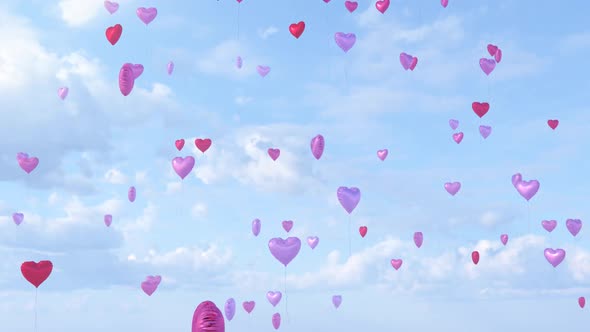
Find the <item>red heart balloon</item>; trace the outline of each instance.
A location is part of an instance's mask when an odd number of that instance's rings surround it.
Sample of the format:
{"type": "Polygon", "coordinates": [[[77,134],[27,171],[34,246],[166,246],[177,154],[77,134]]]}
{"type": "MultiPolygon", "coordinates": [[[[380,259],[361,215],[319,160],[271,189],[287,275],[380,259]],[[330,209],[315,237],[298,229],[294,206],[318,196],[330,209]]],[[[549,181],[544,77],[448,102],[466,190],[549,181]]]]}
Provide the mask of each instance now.
{"type": "Polygon", "coordinates": [[[195,145],[200,151],[204,153],[208,150],[212,143],[211,139],[203,139],[197,138],[195,141],[195,145]]]}
{"type": "Polygon", "coordinates": [[[184,146],[185,142],[185,140],[183,139],[179,139],[175,141],[175,145],[178,150],[181,151],[184,146]]]}
{"type": "Polygon", "coordinates": [[[289,28],[290,33],[296,38],[298,39],[302,34],[304,31],[305,27],[305,23],[303,21],[299,21],[301,22],[295,23],[290,25],[289,28]]]}
{"type": "Polygon", "coordinates": [[[478,251],[473,251],[471,255],[472,256],[472,260],[475,265],[477,265],[479,261],[480,257],[480,255],[478,251]]]}
{"type": "Polygon", "coordinates": [[[557,119],[553,120],[548,120],[547,123],[550,128],[554,130],[556,129],[556,128],[559,124],[559,120],[555,120],[557,119]]]}
{"type": "Polygon", "coordinates": [[[479,102],[473,102],[472,104],[472,108],[475,113],[481,118],[482,117],[489,111],[490,107],[490,105],[486,102],[481,103],[479,102]]]}
{"type": "Polygon", "coordinates": [[[119,24],[114,25],[114,26],[107,28],[105,33],[106,35],[107,40],[113,45],[117,43],[121,36],[122,32],[122,26],[119,24]]]}
{"type": "Polygon", "coordinates": [[[366,226],[362,226],[359,228],[359,232],[361,236],[362,237],[364,238],[367,233],[368,229],[366,226]]]}
{"type": "Polygon", "coordinates": [[[22,263],[21,268],[21,272],[25,279],[37,288],[49,277],[53,269],[53,265],[51,261],[44,260],[37,263],[33,261],[29,261],[22,263]]]}

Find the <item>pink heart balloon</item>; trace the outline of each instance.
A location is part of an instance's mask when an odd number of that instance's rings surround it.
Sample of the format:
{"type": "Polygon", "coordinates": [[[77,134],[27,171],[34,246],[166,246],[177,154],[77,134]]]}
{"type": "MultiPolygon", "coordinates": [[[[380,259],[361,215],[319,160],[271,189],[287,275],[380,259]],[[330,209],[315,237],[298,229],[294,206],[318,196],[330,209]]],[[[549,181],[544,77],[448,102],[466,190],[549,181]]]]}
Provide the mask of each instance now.
{"type": "Polygon", "coordinates": [[[511,179],[513,185],[516,189],[516,185],[521,181],[522,181],[522,175],[519,173],[517,173],[513,175],[511,179]]]}
{"type": "Polygon", "coordinates": [[[272,317],[272,324],[275,330],[277,330],[280,328],[281,322],[281,317],[280,313],[274,313],[272,317]]]}
{"type": "Polygon", "coordinates": [[[444,187],[447,192],[453,196],[459,191],[461,187],[461,183],[459,182],[448,182],[444,184],[444,187]]]}
{"type": "Polygon", "coordinates": [[[24,214],[22,213],[13,213],[12,217],[13,221],[17,226],[21,224],[23,222],[24,218],[24,214]]]}
{"type": "Polygon", "coordinates": [[[133,75],[134,79],[137,79],[142,74],[144,70],[144,66],[141,64],[133,64],[132,67],[133,75]]]}
{"type": "Polygon", "coordinates": [[[500,63],[502,59],[502,50],[500,49],[498,49],[494,56],[494,61],[495,59],[496,63],[500,63]]]}
{"type": "Polygon", "coordinates": [[[566,254],[565,250],[561,249],[557,249],[547,248],[544,251],[544,255],[547,260],[554,268],[558,266],[564,259],[566,255],[566,254]]]}
{"type": "Polygon", "coordinates": [[[375,5],[376,9],[383,14],[385,13],[385,12],[388,8],[390,4],[390,0],[380,0],[375,3],[375,5]]]}
{"type": "Polygon", "coordinates": [[[130,186],[128,190],[128,200],[133,203],[134,202],[136,198],[136,194],[137,192],[135,187],[134,186],[130,186]]]}
{"type": "Polygon", "coordinates": [[[172,166],[177,175],[178,175],[183,179],[191,172],[193,168],[195,163],[195,159],[191,156],[188,156],[184,158],[180,157],[175,157],[172,161],[172,166]]]}
{"type": "Polygon", "coordinates": [[[270,71],[270,67],[266,66],[259,65],[258,67],[257,65],[257,71],[261,77],[265,77],[270,71]]]}
{"type": "Polygon", "coordinates": [[[452,135],[453,139],[457,144],[461,143],[462,139],[463,141],[464,134],[461,132],[457,133],[456,133],[452,135]]]}
{"type": "MultiPolygon", "coordinates": [[[[225,331],[225,323],[223,315],[213,302],[209,301],[202,301],[197,307],[194,312],[193,316],[191,332],[212,332],[225,331]]],[[[232,320],[235,310],[225,317],[229,320],[232,320]]],[[[230,307],[230,309],[235,309],[235,304],[234,302],[230,302],[234,307],[230,307]]],[[[226,302],[226,309],[228,308],[226,302]]],[[[230,299],[232,301],[236,300],[230,299]]]]}
{"type": "Polygon", "coordinates": [[[236,67],[239,69],[241,69],[243,64],[243,60],[242,60],[241,56],[237,56],[236,61],[236,67]]]}
{"type": "Polygon", "coordinates": [[[136,13],[139,18],[143,23],[147,25],[153,21],[156,17],[158,12],[156,8],[150,7],[152,8],[147,8],[141,7],[136,10],[136,13]]]}
{"type": "Polygon", "coordinates": [[[273,161],[275,161],[279,158],[280,154],[280,149],[269,148],[267,151],[268,155],[270,156],[273,161]]]}
{"type": "Polygon", "coordinates": [[[392,259],[390,262],[393,268],[397,270],[402,266],[403,262],[403,260],[401,259],[392,259]]]}
{"type": "Polygon", "coordinates": [[[337,32],[334,37],[335,39],[336,44],[346,53],[355,45],[356,41],[356,35],[353,33],[349,33],[337,32]]]}
{"type": "Polygon", "coordinates": [[[517,182],[515,186],[520,195],[528,201],[533,197],[535,196],[539,189],[540,185],[539,181],[535,180],[526,181],[522,180],[518,182],[517,182]]]}
{"type": "Polygon", "coordinates": [[[267,300],[274,306],[272,307],[276,307],[281,300],[282,296],[282,293],[279,291],[270,291],[266,293],[267,300]]]}
{"type": "Polygon", "coordinates": [[[479,62],[480,66],[480,67],[485,74],[488,75],[495,69],[496,63],[494,60],[495,59],[491,59],[481,58],[479,62]]]}
{"type": "Polygon", "coordinates": [[[107,227],[110,227],[112,223],[112,215],[108,214],[104,216],[104,222],[107,227]]]}
{"type": "Polygon", "coordinates": [[[255,301],[244,301],[242,305],[245,311],[250,314],[254,309],[256,304],[255,301]]]}
{"type": "Polygon", "coordinates": [[[149,296],[150,296],[155,292],[161,281],[161,276],[157,275],[159,276],[147,276],[145,280],[141,283],[141,287],[144,292],[149,296]]]}
{"type": "Polygon", "coordinates": [[[557,221],[555,220],[543,220],[541,223],[542,227],[548,232],[552,232],[556,227],[557,225],[557,221]]]}
{"type": "Polygon", "coordinates": [[[422,246],[423,242],[423,233],[421,232],[415,232],[413,238],[415,244],[419,249],[422,246]]]}
{"type": "Polygon", "coordinates": [[[571,234],[575,237],[580,231],[582,227],[582,221],[579,219],[567,219],[566,222],[566,227],[571,234]]]}
{"type": "Polygon", "coordinates": [[[119,4],[115,2],[108,1],[104,1],[104,6],[107,11],[111,14],[114,14],[119,8],[119,4]]]}
{"type": "Polygon", "coordinates": [[[282,224],[283,229],[287,232],[290,232],[293,226],[293,221],[289,220],[285,220],[287,221],[283,221],[282,224]]]}
{"type": "Polygon", "coordinates": [[[450,126],[452,130],[456,130],[457,129],[459,125],[459,121],[455,119],[450,119],[449,122],[449,126],[450,126]]]}
{"type": "Polygon", "coordinates": [[[121,68],[119,74],[119,85],[120,91],[123,96],[128,96],[134,88],[135,76],[133,68],[134,65],[130,63],[125,63],[121,68]]]}
{"type": "Polygon", "coordinates": [[[254,236],[258,236],[261,230],[261,221],[258,219],[254,219],[252,222],[252,232],[254,236]]]}
{"type": "Polygon", "coordinates": [[[22,152],[17,154],[17,161],[21,169],[22,169],[28,174],[29,174],[34,170],[35,170],[39,163],[39,159],[35,157],[29,157],[28,154],[22,152]]]}
{"type": "Polygon", "coordinates": [[[384,150],[379,150],[377,151],[377,155],[380,160],[384,161],[388,155],[388,149],[382,149],[384,150]]]}
{"type": "Polygon", "coordinates": [[[491,133],[492,132],[492,128],[493,127],[489,126],[480,125],[479,128],[480,135],[485,139],[487,139],[491,133]]]}
{"type": "Polygon", "coordinates": [[[322,135],[318,135],[311,139],[310,145],[312,153],[313,156],[318,160],[320,159],[323,154],[325,146],[325,141],[323,136],[322,135]]]}
{"type": "Polygon", "coordinates": [[[498,50],[498,46],[492,44],[488,44],[487,46],[487,50],[490,56],[494,57],[498,50]]]}
{"type": "Polygon", "coordinates": [[[311,236],[307,238],[307,242],[309,246],[310,246],[312,250],[317,246],[319,242],[319,238],[316,236],[311,236]]]}
{"type": "Polygon", "coordinates": [[[414,57],[404,52],[403,51],[400,55],[400,62],[403,68],[406,70],[410,69],[414,60],[414,57]]]}
{"type": "Polygon", "coordinates": [[[167,65],[167,71],[168,75],[171,75],[173,72],[174,68],[174,64],[171,60],[167,65]]]}
{"type": "Polygon", "coordinates": [[[276,259],[286,267],[298,254],[300,250],[301,246],[301,242],[299,238],[295,237],[290,237],[286,239],[278,238],[273,238],[269,241],[268,246],[270,251],[272,255],[276,259]]]}
{"type": "Polygon", "coordinates": [[[345,1],[345,6],[346,8],[350,13],[354,12],[357,8],[358,7],[358,3],[354,1],[345,1]]]}
{"type": "Polygon", "coordinates": [[[581,309],[582,307],[582,310],[585,306],[586,302],[585,297],[579,297],[578,299],[578,303],[581,309]]]}
{"type": "Polygon", "coordinates": [[[58,95],[60,99],[64,100],[67,96],[69,91],[68,87],[60,87],[58,90],[58,95]]]}
{"type": "Polygon", "coordinates": [[[443,8],[446,8],[448,5],[448,0],[441,0],[441,4],[443,8]]]}
{"type": "Polygon", "coordinates": [[[502,234],[500,237],[501,241],[503,244],[504,245],[506,245],[508,241],[508,235],[506,234],[502,234]]]}
{"type": "Polygon", "coordinates": [[[337,308],[341,305],[342,301],[342,296],[340,295],[334,295],[332,298],[332,302],[335,308],[337,308]]]}

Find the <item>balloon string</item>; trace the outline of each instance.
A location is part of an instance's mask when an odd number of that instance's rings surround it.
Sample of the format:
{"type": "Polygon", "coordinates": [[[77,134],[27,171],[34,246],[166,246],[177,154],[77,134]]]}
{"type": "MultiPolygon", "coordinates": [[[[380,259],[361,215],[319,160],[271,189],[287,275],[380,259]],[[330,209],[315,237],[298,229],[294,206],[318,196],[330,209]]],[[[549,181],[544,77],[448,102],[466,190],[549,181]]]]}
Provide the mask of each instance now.
{"type": "Polygon", "coordinates": [[[35,291],[35,296],[34,313],[34,331],[36,332],[37,330],[37,300],[38,288],[36,288],[35,291]]]}
{"type": "Polygon", "coordinates": [[[351,216],[349,215],[348,235],[349,249],[349,259],[351,256],[351,216]]]}
{"type": "Polygon", "coordinates": [[[240,35],[240,3],[238,3],[237,12],[237,40],[239,43],[240,35]]]}
{"type": "Polygon", "coordinates": [[[286,267],[285,265],[284,272],[284,284],[285,302],[285,312],[287,317],[287,321],[290,322],[290,320],[288,310],[288,305],[287,286],[287,272],[286,267]]]}
{"type": "Polygon", "coordinates": [[[531,228],[530,210],[530,202],[527,202],[527,222],[528,226],[527,230],[527,234],[530,234],[531,232],[530,228],[531,228]]]}

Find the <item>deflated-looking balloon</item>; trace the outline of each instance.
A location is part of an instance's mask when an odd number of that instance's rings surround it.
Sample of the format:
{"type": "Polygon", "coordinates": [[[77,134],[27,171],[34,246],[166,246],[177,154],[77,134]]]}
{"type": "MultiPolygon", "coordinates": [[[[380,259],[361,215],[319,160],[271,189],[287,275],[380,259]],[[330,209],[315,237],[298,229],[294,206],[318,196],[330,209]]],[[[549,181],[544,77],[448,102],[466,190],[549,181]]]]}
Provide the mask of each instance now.
{"type": "Polygon", "coordinates": [[[213,302],[209,301],[204,301],[197,307],[194,313],[192,323],[192,332],[225,332],[225,324],[222,313],[216,306],[213,302]]]}
{"type": "Polygon", "coordinates": [[[134,81],[135,79],[133,69],[133,65],[130,63],[126,63],[120,68],[119,79],[119,85],[120,91],[124,96],[128,96],[134,88],[134,81]]]}

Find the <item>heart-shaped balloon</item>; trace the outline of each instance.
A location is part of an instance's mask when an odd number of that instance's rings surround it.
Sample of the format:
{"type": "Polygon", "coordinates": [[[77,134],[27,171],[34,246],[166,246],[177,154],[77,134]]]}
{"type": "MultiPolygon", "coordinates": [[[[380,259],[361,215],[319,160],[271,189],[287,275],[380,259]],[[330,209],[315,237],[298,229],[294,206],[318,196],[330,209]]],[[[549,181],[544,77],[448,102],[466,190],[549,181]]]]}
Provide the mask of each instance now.
{"type": "Polygon", "coordinates": [[[473,251],[471,255],[472,259],[472,262],[476,265],[477,265],[480,259],[480,255],[478,251],[473,251]]]}
{"type": "Polygon", "coordinates": [[[223,318],[223,315],[217,306],[213,302],[209,301],[204,301],[199,304],[195,311],[193,315],[192,326],[191,332],[221,332],[225,331],[225,322],[223,318]]]}
{"type": "Polygon", "coordinates": [[[34,170],[35,170],[39,163],[39,159],[36,157],[29,157],[28,154],[21,152],[17,154],[17,161],[21,169],[22,169],[28,174],[29,174],[34,170]]]}
{"type": "Polygon", "coordinates": [[[546,248],[544,251],[544,255],[546,259],[554,268],[558,266],[565,258],[567,252],[563,249],[558,249],[546,248]]]}
{"type": "Polygon", "coordinates": [[[350,13],[354,12],[357,8],[358,7],[358,3],[354,1],[345,1],[345,7],[350,13]]]}
{"type": "Polygon", "coordinates": [[[552,232],[556,227],[557,225],[557,221],[555,220],[543,220],[541,223],[542,227],[548,232],[552,232]]]}
{"type": "Polygon", "coordinates": [[[270,72],[270,68],[271,67],[267,66],[258,65],[257,67],[257,71],[261,77],[265,77],[270,72]]]}
{"type": "Polygon", "coordinates": [[[156,8],[150,7],[152,8],[147,8],[141,7],[136,10],[136,13],[138,17],[146,26],[150,23],[156,18],[157,14],[158,13],[156,8]]]}
{"type": "Polygon", "coordinates": [[[517,173],[512,176],[511,181],[514,187],[516,188],[516,186],[521,180],[522,182],[522,175],[519,173],[517,173]]]}
{"type": "Polygon", "coordinates": [[[522,180],[515,185],[515,187],[520,195],[528,201],[533,197],[535,196],[539,189],[540,185],[539,181],[535,180],[526,181],[522,180]]]}
{"type": "Polygon", "coordinates": [[[136,79],[141,76],[141,75],[144,71],[144,66],[141,64],[132,64],[132,68],[133,74],[134,79],[136,79]]]}
{"type": "Polygon", "coordinates": [[[293,221],[289,220],[285,220],[287,221],[283,221],[282,224],[283,229],[287,232],[290,232],[293,226],[293,221]]]}
{"type": "Polygon", "coordinates": [[[312,153],[312,155],[318,160],[320,159],[323,154],[325,145],[325,141],[323,136],[318,134],[318,135],[311,139],[310,146],[312,153]]]}
{"type": "Polygon", "coordinates": [[[390,4],[390,0],[380,0],[375,3],[375,5],[376,9],[383,14],[385,13],[385,12],[388,8],[390,4]]]}
{"type": "Polygon", "coordinates": [[[378,158],[382,161],[384,161],[388,155],[388,149],[381,149],[383,150],[378,150],[377,153],[378,158]]]}
{"type": "Polygon", "coordinates": [[[208,138],[203,139],[199,138],[198,138],[196,139],[195,140],[195,146],[203,153],[204,153],[210,148],[212,144],[212,140],[208,138]]]}
{"type": "Polygon", "coordinates": [[[178,151],[181,151],[184,146],[185,142],[185,140],[183,139],[179,139],[175,141],[175,145],[178,151]]]}
{"type": "Polygon", "coordinates": [[[277,330],[280,328],[281,322],[281,317],[280,313],[274,313],[272,317],[272,324],[275,330],[277,330]]]}
{"type": "Polygon", "coordinates": [[[136,197],[136,188],[133,186],[131,186],[128,190],[128,200],[133,203],[135,201],[136,197]]]}
{"type": "Polygon", "coordinates": [[[481,58],[479,62],[480,66],[480,67],[485,74],[488,75],[495,69],[496,63],[494,59],[491,59],[481,58]]]}
{"type": "Polygon", "coordinates": [[[62,87],[58,88],[58,97],[63,100],[66,98],[69,92],[69,88],[67,87],[62,87]]]}
{"type": "Polygon", "coordinates": [[[448,5],[448,0],[441,0],[441,4],[443,8],[446,8],[448,5]]]}
{"type": "Polygon", "coordinates": [[[183,158],[181,157],[175,157],[172,161],[172,166],[177,175],[179,175],[181,179],[183,179],[191,172],[193,168],[195,163],[195,159],[191,156],[188,156],[183,158]]]}
{"type": "Polygon", "coordinates": [[[450,119],[449,122],[449,126],[450,126],[452,130],[456,130],[457,129],[459,125],[459,121],[455,119],[450,119]]]}
{"type": "Polygon", "coordinates": [[[295,237],[290,237],[286,239],[278,238],[273,238],[269,241],[268,246],[271,253],[274,257],[286,267],[298,254],[300,250],[301,246],[301,242],[299,238],[295,237]]]}
{"type": "Polygon", "coordinates": [[[342,301],[342,296],[340,295],[334,295],[332,298],[332,302],[335,308],[337,308],[341,305],[342,301]]]}
{"type": "Polygon", "coordinates": [[[108,214],[104,215],[104,222],[107,227],[110,227],[112,223],[112,215],[108,214]]]}
{"type": "Polygon", "coordinates": [[[360,227],[359,228],[359,233],[363,239],[366,235],[368,230],[367,226],[362,226],[360,227]]]}
{"type": "Polygon", "coordinates": [[[157,275],[158,276],[147,276],[145,280],[141,284],[141,289],[149,296],[150,296],[155,292],[161,281],[161,276],[157,275]]]}
{"type": "Polygon", "coordinates": [[[281,300],[282,296],[282,293],[279,291],[268,291],[266,295],[267,300],[274,306],[272,307],[276,307],[281,300]]]}
{"type": "Polygon", "coordinates": [[[115,25],[107,28],[105,32],[106,37],[109,42],[113,45],[117,43],[121,36],[122,32],[122,27],[119,23],[115,25]]]}
{"type": "Polygon", "coordinates": [[[291,24],[289,27],[289,30],[292,35],[297,39],[301,36],[305,29],[305,22],[301,21],[300,22],[291,24]]]}
{"type": "Polygon", "coordinates": [[[578,304],[582,310],[585,306],[586,302],[585,297],[579,297],[578,300],[578,304]]]}
{"type": "Polygon", "coordinates": [[[501,234],[500,239],[503,245],[506,245],[508,241],[508,235],[506,234],[501,234]]]}
{"type": "Polygon", "coordinates": [[[23,222],[24,218],[24,214],[22,213],[13,213],[12,216],[13,221],[17,226],[21,224],[23,222]]]}
{"type": "Polygon", "coordinates": [[[252,222],[252,232],[254,236],[258,236],[261,230],[261,221],[258,219],[254,219],[252,222]]]}
{"type": "Polygon", "coordinates": [[[461,187],[461,183],[459,182],[448,182],[444,184],[444,186],[445,190],[451,195],[453,196],[459,191],[461,187]]]}
{"type": "Polygon", "coordinates": [[[234,298],[228,298],[230,299],[226,300],[224,307],[225,317],[230,321],[234,318],[236,309],[236,303],[234,298]]]}
{"type": "Polygon", "coordinates": [[[52,262],[48,260],[38,261],[40,262],[28,261],[21,264],[21,272],[24,278],[37,288],[49,277],[52,272],[53,266],[52,262]]]}
{"type": "Polygon", "coordinates": [[[413,238],[415,244],[419,249],[422,246],[423,242],[423,233],[421,232],[415,232],[413,238]]]}
{"type": "Polygon", "coordinates": [[[500,49],[499,48],[494,56],[494,61],[495,59],[496,63],[500,63],[502,59],[502,50],[500,49]]]}
{"type": "Polygon", "coordinates": [[[418,59],[415,57],[406,53],[402,52],[400,55],[400,62],[402,66],[405,70],[413,70],[417,64],[418,59]]]}
{"type": "Polygon", "coordinates": [[[356,41],[356,35],[353,33],[349,33],[337,32],[334,37],[336,43],[345,53],[349,51],[354,45],[356,41]]]}
{"type": "Polygon", "coordinates": [[[279,158],[280,154],[280,149],[270,148],[267,151],[268,154],[273,161],[275,161],[279,158]]]}
{"type": "Polygon", "coordinates": [[[104,1],[104,6],[107,11],[111,14],[114,14],[119,8],[119,4],[115,2],[108,1],[104,1]]]}
{"type": "Polygon", "coordinates": [[[492,127],[490,126],[480,125],[479,128],[480,135],[485,139],[487,139],[488,138],[492,131],[492,127]]]}
{"type": "Polygon", "coordinates": [[[481,102],[473,102],[472,105],[472,110],[481,118],[489,111],[490,107],[489,103],[485,102],[479,103],[481,102]]]}
{"type": "Polygon", "coordinates": [[[135,76],[133,69],[133,64],[129,63],[125,63],[121,68],[119,74],[119,85],[120,91],[123,96],[128,96],[134,88],[135,76]]]}
{"type": "Polygon", "coordinates": [[[488,44],[487,46],[487,50],[490,56],[494,57],[498,50],[498,46],[492,44],[488,44]]]}
{"type": "Polygon", "coordinates": [[[567,219],[566,222],[566,227],[571,234],[575,237],[580,231],[582,227],[582,221],[579,219],[567,219]]]}
{"type": "Polygon", "coordinates": [[[464,136],[463,132],[459,132],[452,135],[453,140],[458,144],[460,144],[464,137],[464,136]]]}
{"type": "Polygon", "coordinates": [[[402,265],[403,264],[403,260],[401,259],[391,259],[390,263],[395,270],[399,270],[399,269],[402,265]]]}
{"type": "Polygon", "coordinates": [[[347,213],[351,214],[357,206],[360,201],[361,193],[359,189],[355,187],[349,187],[340,186],[337,191],[337,197],[340,203],[347,213]]]}
{"type": "Polygon", "coordinates": [[[319,238],[316,236],[311,236],[307,238],[307,242],[311,249],[313,250],[317,246],[319,242],[319,238]]]}
{"type": "Polygon", "coordinates": [[[249,314],[254,310],[256,304],[255,301],[244,301],[242,305],[244,310],[249,314]]]}
{"type": "Polygon", "coordinates": [[[548,120],[547,123],[550,128],[554,130],[556,129],[559,124],[559,120],[553,119],[552,120],[548,120]]]}

